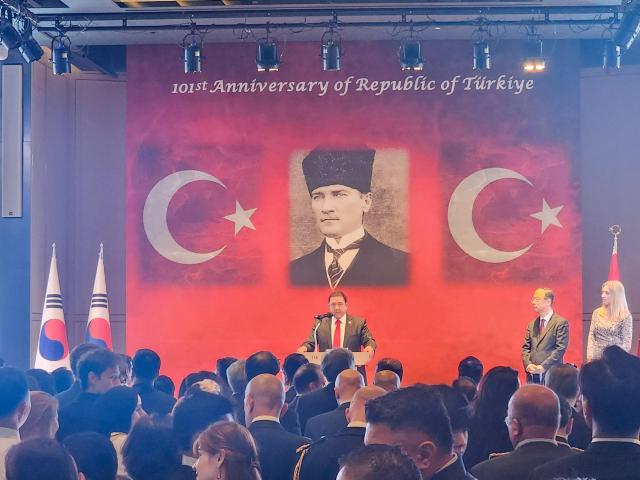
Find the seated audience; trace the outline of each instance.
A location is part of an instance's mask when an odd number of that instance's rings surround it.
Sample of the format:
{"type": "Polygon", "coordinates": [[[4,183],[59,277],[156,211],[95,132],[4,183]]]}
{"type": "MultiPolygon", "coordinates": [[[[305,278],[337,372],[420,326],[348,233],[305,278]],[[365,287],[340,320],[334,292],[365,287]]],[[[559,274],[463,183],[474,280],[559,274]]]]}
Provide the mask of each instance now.
{"type": "Polygon", "coordinates": [[[472,418],[470,423],[467,449],[464,456],[464,461],[467,468],[471,468],[482,461],[488,459],[490,454],[495,453],[507,452],[513,449],[504,420],[507,414],[508,401],[519,386],[518,372],[512,368],[499,366],[491,369],[481,380],[472,418]]]}
{"type": "Polygon", "coordinates": [[[483,365],[481,361],[477,358],[473,356],[469,356],[461,360],[458,366],[458,378],[465,377],[469,378],[477,385],[479,384],[483,376],[483,365]]]}
{"type": "Polygon", "coordinates": [[[400,448],[386,445],[369,445],[354,451],[347,455],[341,462],[341,468],[336,480],[423,480],[421,474],[414,462],[400,448]]]}
{"type": "Polygon", "coordinates": [[[279,418],[285,407],[284,397],[284,387],[278,378],[269,374],[262,374],[255,377],[248,383],[245,395],[245,420],[249,430],[255,439],[258,450],[263,480],[283,480],[291,477],[296,461],[296,451],[301,446],[307,444],[309,440],[286,431],[279,422],[279,418]]]}
{"type": "Polygon", "coordinates": [[[466,397],[452,387],[445,385],[436,385],[430,388],[435,389],[440,395],[449,417],[452,430],[453,440],[453,450],[458,456],[462,456],[466,450],[468,441],[468,431],[470,420],[470,407],[466,397]]]}
{"type": "Polygon", "coordinates": [[[283,363],[282,368],[283,383],[284,383],[286,393],[285,398],[286,403],[290,404],[296,396],[296,391],[293,384],[293,377],[300,367],[309,363],[308,359],[302,353],[292,353],[286,357],[283,363]]]}
{"type": "Polygon", "coordinates": [[[19,429],[21,440],[37,437],[55,438],[58,428],[58,402],[55,397],[47,393],[39,391],[32,391],[30,394],[31,410],[25,422],[19,429]]]}
{"type": "Polygon", "coordinates": [[[154,389],[164,393],[172,397],[175,397],[175,385],[172,379],[165,375],[160,375],[155,380],[153,385],[154,389]]]}
{"type": "Polygon", "coordinates": [[[84,475],[85,480],[115,480],[118,470],[118,460],[116,452],[113,445],[107,438],[100,434],[93,432],[84,432],[71,435],[64,440],[64,446],[74,459],[79,473],[84,475]]]}
{"type": "Polygon", "coordinates": [[[346,427],[347,423],[345,412],[349,407],[351,400],[356,392],[364,386],[364,379],[360,373],[355,370],[348,369],[343,371],[337,376],[334,389],[335,396],[338,406],[336,409],[313,417],[308,420],[304,432],[305,436],[315,441],[322,437],[334,434],[346,427]]]}
{"type": "Polygon", "coordinates": [[[199,435],[195,446],[198,456],[197,460],[193,467],[199,480],[262,480],[256,445],[252,436],[246,428],[234,422],[222,421],[211,425],[199,435]]]}
{"type": "Polygon", "coordinates": [[[530,384],[522,387],[514,393],[509,403],[506,421],[514,451],[495,456],[478,464],[471,469],[471,473],[479,480],[519,480],[527,477],[534,468],[555,459],[572,454],[571,450],[559,447],[555,441],[560,419],[560,411],[558,397],[554,392],[546,387],[539,385],[530,384]]]}
{"type": "Polygon", "coordinates": [[[448,415],[437,389],[423,386],[412,386],[395,391],[369,401],[365,407],[367,423],[365,437],[365,445],[382,444],[398,446],[412,458],[425,480],[451,480],[474,479],[466,471],[461,457],[453,453],[453,438],[448,415]]]}
{"type": "Polygon", "coordinates": [[[247,382],[249,382],[258,375],[265,374],[277,375],[280,371],[280,365],[278,359],[271,352],[265,351],[261,351],[253,354],[246,359],[245,369],[247,382]]]}
{"type": "Polygon", "coordinates": [[[87,431],[97,431],[97,421],[93,407],[99,396],[115,386],[120,385],[117,364],[117,355],[105,349],[96,349],[82,356],[77,367],[82,389],[81,394],[71,403],[65,407],[60,409],[59,416],[59,429],[56,437],[61,441],[69,435],[87,431]]]}
{"type": "Polygon", "coordinates": [[[321,367],[325,377],[329,383],[321,389],[311,393],[302,396],[299,400],[297,410],[301,431],[305,430],[307,420],[312,417],[336,409],[338,406],[335,396],[335,381],[337,377],[343,370],[350,369],[355,369],[355,362],[352,351],[342,348],[331,350],[323,357],[321,367]]]}
{"type": "Polygon", "coordinates": [[[382,370],[375,373],[373,384],[382,388],[388,392],[400,389],[401,382],[400,378],[395,372],[388,370],[382,370]]]}
{"type": "Polygon", "coordinates": [[[477,386],[473,380],[467,377],[459,377],[452,382],[452,387],[464,395],[469,403],[473,402],[476,398],[477,392],[477,386]]]}
{"type": "Polygon", "coordinates": [[[294,471],[293,480],[335,480],[339,467],[339,459],[350,452],[363,446],[366,426],[365,407],[367,401],[381,396],[388,393],[379,387],[373,386],[369,386],[358,389],[345,413],[348,421],[347,426],[335,434],[324,438],[307,446],[301,453],[294,471]]]}
{"type": "Polygon", "coordinates": [[[575,448],[585,449],[591,441],[591,429],[586,423],[581,408],[580,410],[576,407],[579,395],[579,389],[578,382],[579,372],[577,368],[570,364],[562,364],[551,367],[545,376],[545,385],[556,393],[558,397],[566,400],[572,406],[572,418],[573,420],[571,433],[569,436],[569,444],[575,448]]]}
{"type": "Polygon", "coordinates": [[[618,479],[634,479],[639,477],[640,453],[640,408],[640,358],[629,354],[616,345],[605,348],[601,359],[587,363],[579,373],[579,386],[582,394],[584,414],[588,424],[592,426],[593,438],[586,451],[553,461],[537,468],[530,477],[533,480],[541,480],[561,478],[594,478],[599,480],[618,479]]]}
{"type": "Polygon", "coordinates": [[[404,371],[403,370],[403,365],[400,360],[394,358],[386,357],[378,362],[376,366],[376,373],[382,371],[391,371],[397,374],[401,382],[402,380],[404,371]]]}
{"type": "Polygon", "coordinates": [[[27,376],[33,378],[37,384],[37,388],[31,390],[44,392],[49,394],[55,396],[57,393],[55,385],[55,380],[52,374],[42,369],[37,369],[28,369],[25,373],[27,376]]]}
{"type": "Polygon", "coordinates": [[[153,386],[154,381],[158,377],[161,365],[161,360],[157,353],[149,349],[141,349],[136,352],[132,361],[133,365],[132,369],[133,377],[133,388],[136,389],[141,398],[143,410],[150,415],[155,414],[160,416],[167,415],[170,413],[175,403],[175,398],[157,390],[153,386]]]}
{"type": "Polygon", "coordinates": [[[295,398],[288,404],[288,408],[281,418],[281,424],[287,431],[301,436],[301,431],[298,414],[298,404],[301,397],[302,396],[320,389],[325,385],[326,381],[321,369],[318,365],[309,363],[300,367],[294,376],[293,383],[296,394],[295,398]]]}
{"type": "Polygon", "coordinates": [[[56,398],[59,400],[60,411],[74,401],[82,393],[82,389],[79,377],[78,366],[79,361],[82,356],[91,351],[101,349],[97,345],[86,343],[82,343],[72,349],[69,357],[71,370],[75,380],[69,389],[57,394],[56,398]]]}
{"type": "Polygon", "coordinates": [[[232,391],[232,403],[234,410],[234,416],[237,422],[243,425],[245,420],[244,411],[244,396],[247,382],[245,368],[246,360],[239,360],[230,365],[227,371],[227,379],[232,391]]]}
{"type": "Polygon", "coordinates": [[[5,457],[9,449],[20,442],[19,428],[23,425],[28,417],[30,410],[30,397],[26,377],[24,373],[17,369],[12,367],[0,367],[0,479],[3,479],[5,474],[5,457]]]}
{"type": "Polygon", "coordinates": [[[67,391],[73,385],[74,379],[73,373],[68,369],[64,367],[60,367],[51,372],[54,379],[56,392],[61,393],[67,391]]]}
{"type": "MultiPolygon", "coordinates": [[[[6,480],[79,480],[84,478],[78,474],[74,460],[65,448],[52,439],[48,438],[31,438],[12,446],[6,457],[6,480]]],[[[5,479],[4,474],[0,478],[5,479]]]]}

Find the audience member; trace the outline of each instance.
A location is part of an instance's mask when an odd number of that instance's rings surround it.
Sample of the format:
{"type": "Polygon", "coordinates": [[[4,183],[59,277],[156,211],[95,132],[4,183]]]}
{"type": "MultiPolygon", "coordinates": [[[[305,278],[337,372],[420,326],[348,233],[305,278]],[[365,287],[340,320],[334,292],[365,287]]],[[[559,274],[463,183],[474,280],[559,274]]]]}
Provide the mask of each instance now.
{"type": "Polygon", "coordinates": [[[205,380],[210,380],[214,381],[218,385],[215,392],[209,392],[212,393],[221,393],[222,391],[219,380],[217,376],[214,372],[201,370],[203,371],[193,372],[189,373],[181,382],[178,394],[179,398],[184,396],[189,389],[194,385],[205,380]]]}
{"type": "Polygon", "coordinates": [[[69,389],[59,393],[56,397],[59,402],[60,411],[78,398],[77,397],[83,392],[80,381],[78,370],[78,364],[80,359],[83,355],[92,351],[100,349],[97,345],[86,343],[82,343],[72,349],[69,357],[71,370],[75,380],[69,389]]]}
{"type": "Polygon", "coordinates": [[[244,395],[247,383],[246,378],[245,366],[246,362],[245,360],[239,360],[230,365],[227,371],[227,380],[232,391],[232,402],[234,410],[234,414],[236,421],[243,425],[245,420],[244,411],[244,395]]]}
{"type": "Polygon", "coordinates": [[[558,430],[555,439],[557,444],[562,448],[568,449],[575,452],[579,452],[584,450],[569,446],[568,438],[572,430],[573,422],[572,413],[573,409],[565,399],[559,397],[560,409],[560,421],[558,430]]]}
{"type": "Polygon", "coordinates": [[[155,390],[157,390],[175,398],[175,385],[172,379],[165,375],[159,375],[154,382],[153,386],[155,390]]]}
{"type": "Polygon", "coordinates": [[[601,359],[586,364],[580,371],[579,384],[582,393],[584,414],[588,424],[592,426],[593,438],[586,451],[553,461],[536,469],[531,476],[531,480],[541,480],[561,478],[595,478],[599,480],[618,479],[634,479],[639,477],[638,467],[640,463],[640,408],[640,358],[629,354],[616,345],[605,348],[601,359]]]}
{"type": "Polygon", "coordinates": [[[437,385],[433,387],[440,395],[449,417],[452,430],[453,440],[453,450],[458,456],[462,456],[466,451],[468,440],[468,432],[470,420],[470,407],[466,397],[452,387],[445,385],[437,385]]]}
{"type": "Polygon", "coordinates": [[[301,397],[302,396],[320,389],[325,385],[326,381],[321,369],[318,365],[309,363],[300,367],[294,376],[293,383],[296,394],[295,398],[288,404],[288,408],[281,418],[281,425],[289,432],[297,435],[301,435],[301,431],[298,413],[298,404],[301,397]]]}
{"type": "MultiPolygon", "coordinates": [[[[12,446],[6,457],[6,480],[77,480],[84,479],[78,473],[74,460],[65,448],[52,439],[48,438],[31,438],[12,446]]],[[[4,474],[0,478],[5,479],[4,474]]]]}
{"type": "Polygon", "coordinates": [[[37,384],[37,388],[33,390],[44,392],[54,396],[56,395],[57,391],[56,392],[55,380],[52,375],[52,374],[42,369],[37,369],[28,369],[25,373],[27,377],[31,377],[35,380],[37,384]]]}
{"type": "Polygon", "coordinates": [[[337,377],[343,370],[350,369],[355,369],[355,363],[353,353],[347,349],[341,348],[331,350],[323,357],[321,367],[324,374],[329,383],[321,389],[302,396],[298,402],[298,415],[301,431],[305,430],[307,420],[312,417],[336,409],[338,406],[335,396],[335,381],[337,377]]]}
{"type": "Polygon", "coordinates": [[[302,353],[292,353],[286,357],[283,363],[282,368],[283,382],[286,390],[285,399],[286,403],[290,404],[296,396],[296,392],[293,382],[294,375],[300,367],[309,363],[308,359],[302,353]]]}
{"type": "Polygon", "coordinates": [[[494,456],[488,460],[481,462],[471,469],[471,473],[479,480],[519,480],[527,477],[534,468],[555,459],[572,454],[571,450],[559,447],[555,441],[560,419],[560,410],[558,396],[545,386],[530,384],[522,387],[514,393],[509,402],[508,413],[505,422],[508,428],[510,438],[515,450],[511,452],[494,456]]]}
{"type": "Polygon", "coordinates": [[[395,358],[385,357],[378,362],[376,366],[376,372],[385,371],[391,371],[397,374],[401,382],[402,381],[403,375],[403,365],[401,361],[395,358]]]}
{"type": "Polygon", "coordinates": [[[296,450],[301,446],[307,444],[309,440],[286,431],[279,422],[279,418],[285,407],[284,396],[284,387],[276,376],[268,374],[262,374],[255,377],[248,383],[245,395],[245,417],[246,423],[257,444],[258,448],[260,463],[264,480],[283,480],[291,477],[296,461],[296,450]]]}
{"type": "Polygon", "coordinates": [[[358,389],[345,413],[348,421],[347,426],[335,434],[324,438],[308,446],[302,451],[295,469],[293,480],[335,480],[339,467],[339,459],[350,452],[363,446],[366,426],[365,407],[367,401],[382,396],[388,392],[376,386],[368,386],[358,389]]]}
{"type": "Polygon", "coordinates": [[[231,393],[231,389],[227,377],[227,371],[230,365],[236,362],[238,359],[234,357],[225,357],[219,358],[216,362],[216,370],[215,372],[221,381],[226,385],[226,389],[231,393]]]}
{"type": "Polygon", "coordinates": [[[94,404],[101,394],[120,384],[117,365],[117,355],[105,349],[97,349],[84,354],[81,358],[77,367],[82,389],[81,394],[71,403],[65,407],[60,409],[59,416],[59,429],[56,437],[61,441],[71,434],[89,431],[96,431],[97,425],[94,409],[94,404]]]}
{"type": "Polygon", "coordinates": [[[479,384],[483,376],[483,365],[481,361],[477,358],[473,356],[469,356],[461,360],[458,366],[458,378],[465,377],[470,378],[477,385],[479,384]]]}
{"type": "Polygon", "coordinates": [[[545,385],[551,389],[561,398],[565,399],[572,406],[572,430],[569,436],[569,444],[574,447],[584,449],[588,446],[591,441],[591,428],[587,425],[581,410],[576,407],[579,395],[579,387],[578,382],[579,372],[577,368],[570,364],[562,364],[551,367],[545,377],[545,385]]]}
{"type": "Polygon", "coordinates": [[[467,377],[459,377],[452,382],[452,387],[464,395],[469,403],[473,402],[476,398],[477,392],[477,386],[475,382],[471,379],[467,377]]]}
{"type": "Polygon", "coordinates": [[[280,371],[280,365],[278,360],[271,352],[265,351],[261,351],[253,354],[247,358],[245,366],[246,376],[247,382],[249,382],[258,375],[265,374],[277,375],[280,371]]]}
{"type": "Polygon", "coordinates": [[[507,427],[504,422],[507,412],[508,401],[519,386],[518,373],[512,368],[499,366],[491,369],[481,380],[473,414],[470,424],[468,444],[464,457],[465,465],[470,468],[487,459],[491,453],[507,452],[513,450],[507,427]]]}
{"type": "Polygon", "coordinates": [[[388,392],[400,389],[401,382],[400,377],[394,372],[390,370],[382,370],[375,373],[373,384],[382,388],[388,392]]]}
{"type": "Polygon", "coordinates": [[[21,440],[37,437],[55,438],[58,428],[58,402],[55,397],[47,393],[39,391],[31,391],[30,396],[31,410],[25,422],[19,429],[21,440]]]}
{"type": "Polygon", "coordinates": [[[350,403],[353,396],[360,388],[364,387],[364,379],[360,373],[355,370],[348,369],[343,371],[337,376],[334,389],[335,396],[338,406],[336,409],[324,413],[313,417],[308,420],[305,429],[304,435],[309,438],[315,441],[322,437],[334,434],[346,427],[348,423],[344,412],[349,408],[350,403]]]}
{"type": "Polygon", "coordinates": [[[205,431],[200,434],[196,442],[196,449],[198,458],[194,466],[198,480],[262,480],[256,445],[249,431],[244,427],[234,422],[222,421],[209,426],[205,431]]]}
{"type": "Polygon", "coordinates": [[[453,452],[453,439],[449,419],[439,393],[433,388],[421,386],[412,386],[395,391],[369,401],[365,406],[367,423],[365,437],[365,445],[384,444],[401,447],[414,461],[425,480],[451,480],[474,479],[466,472],[462,459],[453,452]]]}
{"type": "Polygon", "coordinates": [[[74,459],[79,473],[83,474],[86,480],[115,480],[118,470],[118,458],[114,447],[110,441],[102,435],[95,432],[84,432],[71,435],[63,441],[64,446],[74,459]]]}
{"type": "Polygon", "coordinates": [[[60,367],[51,372],[54,379],[56,392],[61,393],[67,391],[73,385],[74,379],[73,373],[68,369],[64,367],[60,367]]]}
{"type": "Polygon", "coordinates": [[[5,457],[9,449],[20,442],[19,428],[23,425],[28,417],[30,410],[30,397],[25,374],[13,367],[0,367],[0,479],[4,479],[5,471],[5,457]]]}
{"type": "Polygon", "coordinates": [[[129,386],[129,387],[133,385],[133,375],[132,371],[133,367],[133,363],[132,359],[129,355],[123,354],[118,354],[118,365],[120,384],[124,386],[129,386]]]}
{"type": "Polygon", "coordinates": [[[142,408],[149,414],[155,414],[161,416],[170,414],[176,400],[173,397],[154,389],[153,384],[159,373],[161,365],[161,360],[157,353],[149,349],[141,349],[136,352],[133,359],[133,365],[132,369],[133,375],[133,388],[136,389],[142,401],[142,408]]]}
{"type": "Polygon", "coordinates": [[[349,453],[341,462],[341,468],[336,480],[423,480],[421,474],[414,462],[400,448],[386,445],[369,445],[349,453]]]}

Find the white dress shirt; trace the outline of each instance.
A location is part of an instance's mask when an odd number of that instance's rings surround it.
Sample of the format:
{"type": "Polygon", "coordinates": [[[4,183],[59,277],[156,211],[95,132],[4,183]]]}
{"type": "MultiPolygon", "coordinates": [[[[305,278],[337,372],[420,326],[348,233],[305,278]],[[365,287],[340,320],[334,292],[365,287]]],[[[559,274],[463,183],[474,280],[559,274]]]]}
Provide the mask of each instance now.
{"type": "Polygon", "coordinates": [[[552,309],[548,314],[543,317],[540,317],[541,322],[540,326],[542,330],[543,334],[547,326],[549,321],[553,315],[554,313],[552,309]]]}

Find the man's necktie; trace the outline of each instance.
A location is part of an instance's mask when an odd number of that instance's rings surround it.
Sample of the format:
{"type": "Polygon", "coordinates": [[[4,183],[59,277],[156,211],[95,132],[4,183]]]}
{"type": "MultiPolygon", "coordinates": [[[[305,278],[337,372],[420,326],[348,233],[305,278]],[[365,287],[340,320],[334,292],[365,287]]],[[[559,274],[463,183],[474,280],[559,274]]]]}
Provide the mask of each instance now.
{"type": "Polygon", "coordinates": [[[327,244],[326,247],[328,252],[333,254],[333,259],[328,268],[328,273],[331,287],[334,289],[337,283],[341,278],[344,272],[343,268],[339,265],[339,259],[346,251],[351,250],[355,250],[360,248],[362,244],[363,238],[362,238],[341,249],[334,249],[327,244]]]}
{"type": "Polygon", "coordinates": [[[341,320],[337,319],[336,320],[336,321],[333,339],[333,348],[340,348],[341,346],[341,320]]]}
{"type": "Polygon", "coordinates": [[[542,335],[544,331],[545,325],[545,319],[541,318],[540,319],[540,335],[542,335]]]}

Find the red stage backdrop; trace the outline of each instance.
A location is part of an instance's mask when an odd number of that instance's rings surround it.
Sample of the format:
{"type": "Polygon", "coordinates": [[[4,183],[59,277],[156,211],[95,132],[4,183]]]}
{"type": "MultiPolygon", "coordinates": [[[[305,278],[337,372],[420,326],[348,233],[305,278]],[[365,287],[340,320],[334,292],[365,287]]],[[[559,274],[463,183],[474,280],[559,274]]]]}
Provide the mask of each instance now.
{"type": "MultiPolygon", "coordinates": [[[[206,45],[203,74],[185,75],[175,46],[135,46],[128,49],[127,347],[130,352],[145,346],[157,350],[163,358],[163,371],[178,380],[190,371],[214,368],[215,359],[224,356],[244,357],[263,348],[282,357],[298,348],[313,324],[312,315],[327,311],[328,282],[313,284],[295,274],[289,262],[316,249],[323,238],[317,228],[301,166],[302,158],[319,146],[335,149],[367,148],[374,151],[371,210],[364,217],[364,228],[383,244],[409,253],[405,272],[373,285],[339,283],[349,298],[349,312],[366,317],[379,345],[375,358],[398,357],[405,363],[406,382],[451,382],[459,360],[473,353],[487,366],[508,365],[521,370],[520,351],[527,322],[535,316],[529,301],[536,286],[548,286],[556,290],[555,310],[570,320],[571,334],[567,361],[581,363],[581,243],[577,157],[578,53],[575,43],[556,43],[548,73],[533,78],[518,69],[519,46],[502,42],[494,52],[494,70],[473,73],[469,42],[427,43],[424,72],[400,72],[396,42],[347,43],[341,72],[322,72],[316,43],[287,43],[280,72],[256,73],[254,44],[206,45]]],[[[373,262],[363,266],[373,272],[383,270],[373,262]]]]}

